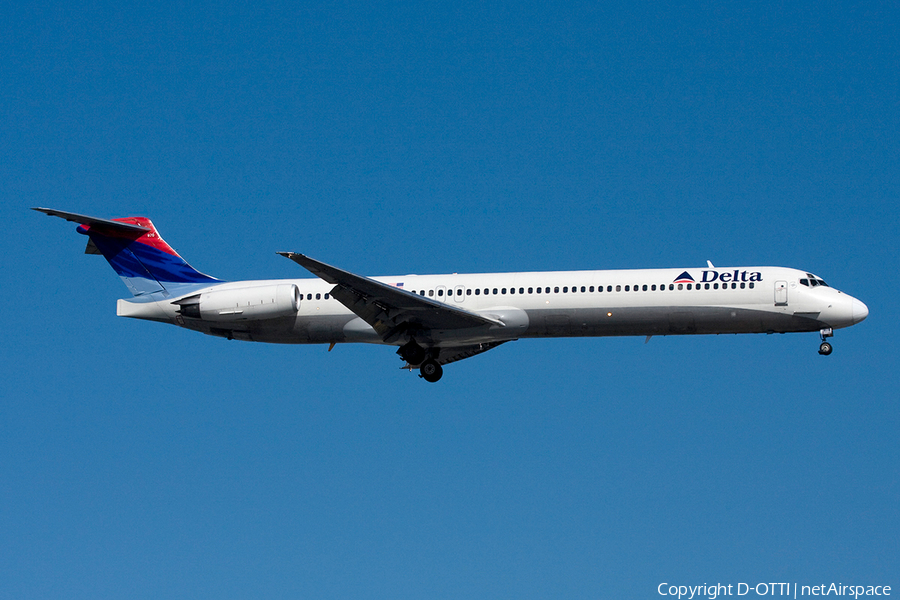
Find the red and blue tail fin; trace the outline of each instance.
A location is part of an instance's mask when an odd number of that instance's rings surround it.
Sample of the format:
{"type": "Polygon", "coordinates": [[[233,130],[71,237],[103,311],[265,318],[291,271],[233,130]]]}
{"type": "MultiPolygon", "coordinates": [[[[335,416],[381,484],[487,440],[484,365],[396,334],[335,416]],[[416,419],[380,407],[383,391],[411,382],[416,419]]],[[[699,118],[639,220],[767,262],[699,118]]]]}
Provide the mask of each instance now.
{"type": "Polygon", "coordinates": [[[44,208],[35,209],[51,216],[56,216],[80,224],[76,231],[89,237],[86,253],[103,255],[135,297],[159,292],[180,293],[185,286],[209,285],[221,281],[196,270],[180,257],[160,236],[150,220],[143,217],[131,217],[109,220],[44,208]]]}

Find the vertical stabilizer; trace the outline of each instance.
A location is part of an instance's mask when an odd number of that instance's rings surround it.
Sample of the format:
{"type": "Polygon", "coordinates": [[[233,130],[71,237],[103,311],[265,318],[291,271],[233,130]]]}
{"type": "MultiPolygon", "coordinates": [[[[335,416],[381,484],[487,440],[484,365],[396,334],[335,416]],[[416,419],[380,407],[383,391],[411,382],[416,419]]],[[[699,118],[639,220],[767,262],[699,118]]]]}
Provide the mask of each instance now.
{"type": "Polygon", "coordinates": [[[92,254],[101,253],[135,296],[140,296],[160,292],[173,293],[173,289],[192,284],[212,284],[220,281],[194,269],[163,240],[150,220],[143,217],[131,217],[109,220],[42,208],[34,208],[43,213],[79,223],[78,232],[91,238],[85,251],[92,254]]]}

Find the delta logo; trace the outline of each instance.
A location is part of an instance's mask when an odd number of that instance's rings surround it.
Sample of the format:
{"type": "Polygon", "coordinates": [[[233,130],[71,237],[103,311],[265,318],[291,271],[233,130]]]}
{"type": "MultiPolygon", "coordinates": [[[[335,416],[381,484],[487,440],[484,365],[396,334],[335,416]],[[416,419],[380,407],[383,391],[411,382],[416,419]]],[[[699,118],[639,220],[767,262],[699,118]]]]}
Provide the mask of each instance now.
{"type": "MultiPolygon", "coordinates": [[[[734,282],[762,282],[761,272],[742,271],[737,270],[721,272],[717,270],[703,270],[699,283],[707,283],[716,281],[725,283],[734,282]]],[[[687,271],[683,271],[679,276],[674,279],[673,283],[698,283],[687,271]]]]}

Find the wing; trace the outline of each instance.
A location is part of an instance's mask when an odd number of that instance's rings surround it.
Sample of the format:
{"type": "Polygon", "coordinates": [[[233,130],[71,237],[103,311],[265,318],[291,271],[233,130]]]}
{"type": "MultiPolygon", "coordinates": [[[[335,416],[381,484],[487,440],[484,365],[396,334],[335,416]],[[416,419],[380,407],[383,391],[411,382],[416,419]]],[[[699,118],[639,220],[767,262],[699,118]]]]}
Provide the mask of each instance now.
{"type": "Polygon", "coordinates": [[[335,285],[331,295],[372,327],[387,344],[398,341],[405,332],[416,330],[446,330],[496,326],[505,327],[503,322],[423,297],[396,287],[331,266],[298,253],[279,252],[279,254],[292,260],[327,282],[335,285]]]}

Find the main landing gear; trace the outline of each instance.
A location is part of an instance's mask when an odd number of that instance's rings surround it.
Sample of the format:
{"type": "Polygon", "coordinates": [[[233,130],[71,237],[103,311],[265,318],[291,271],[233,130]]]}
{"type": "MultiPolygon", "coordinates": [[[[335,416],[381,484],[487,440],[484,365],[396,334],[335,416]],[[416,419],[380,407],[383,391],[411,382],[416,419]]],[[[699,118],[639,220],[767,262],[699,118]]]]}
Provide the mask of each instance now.
{"type": "Polygon", "coordinates": [[[435,348],[429,349],[422,348],[415,340],[411,340],[398,349],[397,353],[410,367],[419,366],[420,376],[428,382],[433,383],[441,379],[443,372],[441,365],[436,361],[439,350],[435,348]]]}
{"type": "Polygon", "coordinates": [[[442,366],[433,359],[429,357],[420,367],[420,376],[428,382],[433,383],[439,381],[441,378],[443,373],[442,366]]]}
{"type": "Polygon", "coordinates": [[[834,329],[830,328],[820,330],[820,336],[822,340],[818,351],[820,355],[826,356],[831,354],[833,350],[833,346],[825,339],[833,336],[833,330],[834,329]]]}

